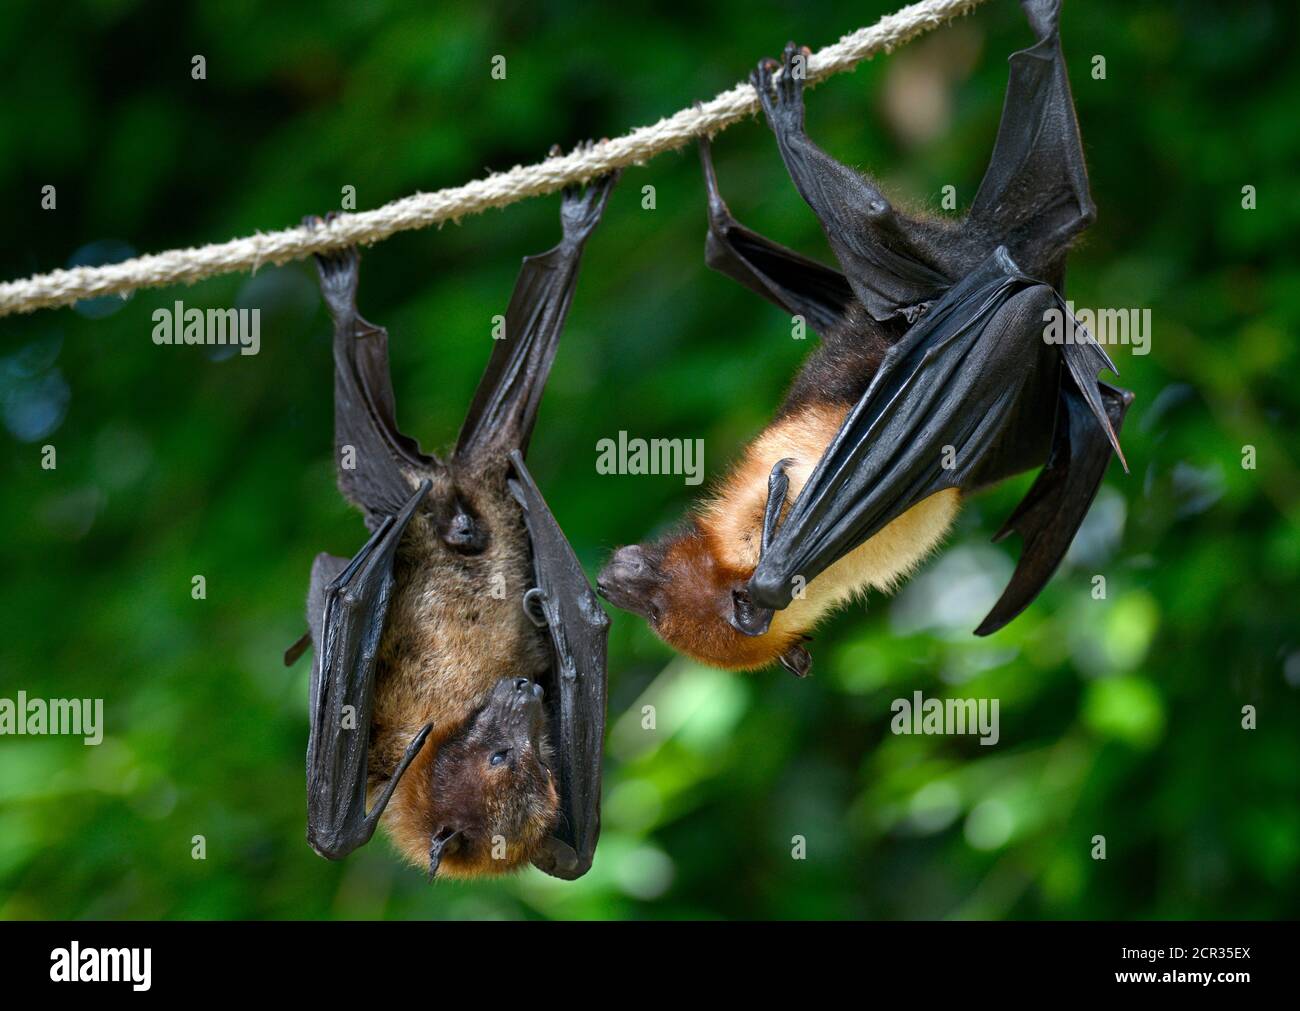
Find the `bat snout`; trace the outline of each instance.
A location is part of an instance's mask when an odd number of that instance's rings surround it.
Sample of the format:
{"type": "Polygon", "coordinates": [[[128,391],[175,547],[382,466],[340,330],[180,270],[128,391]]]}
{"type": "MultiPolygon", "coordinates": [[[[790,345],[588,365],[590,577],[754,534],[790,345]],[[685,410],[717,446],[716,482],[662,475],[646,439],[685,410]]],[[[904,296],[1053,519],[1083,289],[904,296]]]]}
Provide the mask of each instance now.
{"type": "Polygon", "coordinates": [[[498,681],[488,702],[486,715],[490,722],[529,739],[542,729],[545,721],[545,711],[543,701],[545,693],[542,685],[526,677],[504,677],[498,681]]]}
{"type": "Polygon", "coordinates": [[[484,525],[469,509],[462,506],[457,508],[439,522],[439,536],[448,547],[461,554],[470,555],[478,554],[485,550],[488,540],[487,530],[484,525]]]}
{"type": "Polygon", "coordinates": [[[658,587],[658,574],[643,548],[636,544],[617,549],[597,577],[597,592],[616,606],[653,620],[654,608],[651,601],[658,587]]]}

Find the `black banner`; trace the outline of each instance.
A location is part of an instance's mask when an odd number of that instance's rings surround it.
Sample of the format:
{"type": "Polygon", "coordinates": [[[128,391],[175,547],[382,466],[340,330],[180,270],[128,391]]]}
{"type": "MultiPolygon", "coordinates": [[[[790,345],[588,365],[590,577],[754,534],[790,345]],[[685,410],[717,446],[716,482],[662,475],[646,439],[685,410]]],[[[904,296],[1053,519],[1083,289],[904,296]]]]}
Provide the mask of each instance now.
{"type": "Polygon", "coordinates": [[[663,999],[678,999],[723,988],[729,995],[804,978],[820,993],[834,979],[850,993],[1032,995],[1131,990],[1181,995],[1199,991],[1230,999],[1235,993],[1291,989],[1294,976],[1293,924],[1224,922],[1172,923],[486,923],[9,922],[0,925],[3,970],[8,992],[60,991],[91,1001],[107,994],[218,997],[288,991],[296,997],[336,999],[354,995],[378,998],[387,990],[426,991],[431,1001],[541,997],[570,989],[567,975],[590,977],[591,998],[618,999],[630,984],[645,995],[664,985],[663,999]]]}

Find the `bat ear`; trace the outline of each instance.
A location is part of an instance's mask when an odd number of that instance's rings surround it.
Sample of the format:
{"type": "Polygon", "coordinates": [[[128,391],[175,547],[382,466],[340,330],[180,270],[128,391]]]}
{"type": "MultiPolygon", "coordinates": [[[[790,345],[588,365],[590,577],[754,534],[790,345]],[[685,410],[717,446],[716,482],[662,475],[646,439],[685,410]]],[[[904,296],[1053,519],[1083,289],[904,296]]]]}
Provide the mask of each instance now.
{"type": "Polygon", "coordinates": [[[455,853],[460,847],[461,838],[459,829],[449,826],[444,826],[434,833],[431,840],[428,876],[431,882],[436,877],[441,861],[444,855],[455,853]]]}
{"type": "Polygon", "coordinates": [[[811,655],[803,645],[798,644],[792,646],[779,656],[779,661],[784,668],[796,677],[801,679],[808,677],[811,671],[812,663],[811,655]]]}

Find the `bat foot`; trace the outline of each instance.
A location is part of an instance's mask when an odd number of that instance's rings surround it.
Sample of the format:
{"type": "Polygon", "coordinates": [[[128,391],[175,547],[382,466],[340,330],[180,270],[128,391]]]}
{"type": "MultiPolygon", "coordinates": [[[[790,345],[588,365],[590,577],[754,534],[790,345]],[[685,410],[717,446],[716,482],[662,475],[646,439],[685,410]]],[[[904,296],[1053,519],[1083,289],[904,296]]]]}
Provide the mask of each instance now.
{"type": "Polygon", "coordinates": [[[703,135],[698,138],[699,153],[706,186],[709,229],[720,235],[725,235],[735,221],[720,193],[712,157],[710,137],[703,135]]]}
{"type": "Polygon", "coordinates": [[[770,126],[778,136],[802,135],[804,131],[804,108],[803,95],[810,50],[790,42],[784,48],[782,62],[768,58],[760,61],[750,79],[758,94],[761,104],[770,126]]]}
{"type": "Polygon", "coordinates": [[[1041,40],[1057,34],[1061,2],[1057,0],[1022,0],[1022,7],[1037,38],[1041,40]]]}
{"type": "MultiPolygon", "coordinates": [[[[581,244],[587,239],[601,219],[610,192],[621,174],[619,170],[614,170],[593,180],[585,185],[571,185],[564,188],[562,194],[561,218],[565,241],[574,244],[581,244]]],[[[574,154],[587,154],[597,143],[587,139],[574,147],[574,154]]],[[[559,153],[559,145],[551,147],[552,156],[559,153]]]]}
{"type": "MultiPolygon", "coordinates": [[[[323,298],[334,317],[357,315],[355,304],[359,272],[359,253],[354,245],[341,249],[318,253],[314,256],[320,281],[323,298]]],[[[331,211],[322,218],[316,215],[308,215],[303,220],[303,227],[313,231],[327,227],[341,212],[331,211]]]]}

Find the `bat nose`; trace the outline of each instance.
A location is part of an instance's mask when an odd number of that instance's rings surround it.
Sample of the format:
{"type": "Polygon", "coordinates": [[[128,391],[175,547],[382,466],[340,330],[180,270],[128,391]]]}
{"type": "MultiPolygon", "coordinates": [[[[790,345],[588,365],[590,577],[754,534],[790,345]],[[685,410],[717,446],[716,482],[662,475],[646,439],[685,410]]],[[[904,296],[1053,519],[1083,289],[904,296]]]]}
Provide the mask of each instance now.
{"type": "Polygon", "coordinates": [[[486,529],[465,507],[457,506],[454,512],[440,523],[439,533],[444,543],[453,550],[459,553],[471,555],[480,553],[486,548],[488,538],[486,529]]]}
{"type": "Polygon", "coordinates": [[[600,573],[597,580],[597,590],[600,595],[618,607],[640,614],[652,621],[658,622],[656,601],[661,589],[657,563],[638,545],[628,545],[615,551],[600,573]]]}
{"type": "Polygon", "coordinates": [[[603,591],[635,588],[644,584],[650,575],[650,567],[643,551],[639,545],[631,545],[617,549],[599,575],[597,582],[598,589],[603,591]]]}

